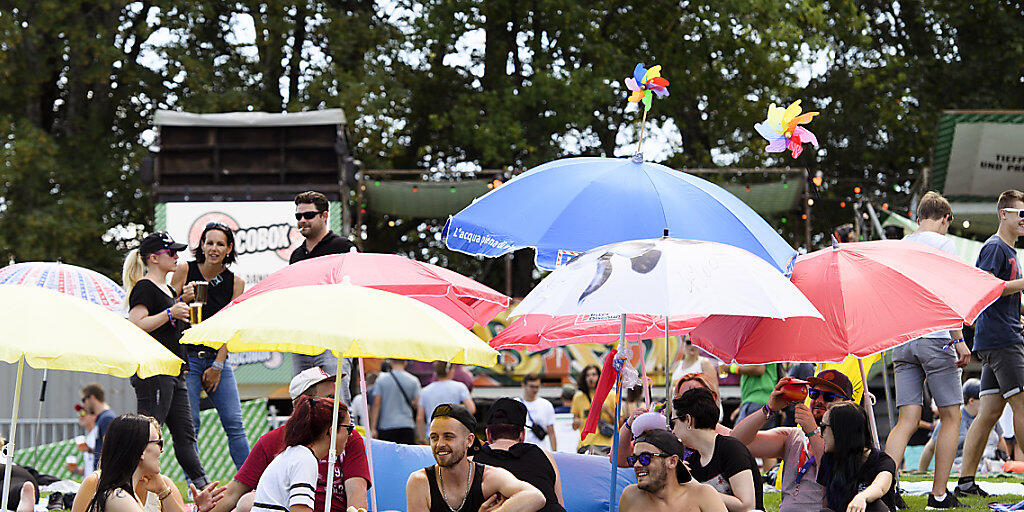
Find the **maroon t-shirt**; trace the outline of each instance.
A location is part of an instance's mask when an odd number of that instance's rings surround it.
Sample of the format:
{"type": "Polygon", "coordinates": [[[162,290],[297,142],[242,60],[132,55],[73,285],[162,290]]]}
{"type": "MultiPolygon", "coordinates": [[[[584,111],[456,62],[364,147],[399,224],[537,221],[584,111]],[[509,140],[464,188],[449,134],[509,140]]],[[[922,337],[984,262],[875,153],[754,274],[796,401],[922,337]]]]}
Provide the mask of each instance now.
{"type": "MultiPolygon", "coordinates": [[[[352,432],[334,469],[335,474],[333,483],[332,512],[345,512],[347,505],[344,482],[347,478],[362,477],[370,488],[370,475],[363,441],[358,432],[352,432]]],[[[284,427],[282,426],[263,435],[252,448],[242,467],[241,467],[233,478],[250,489],[255,489],[261,476],[269,464],[284,448],[284,427]]],[[[324,512],[326,478],[328,462],[326,458],[319,461],[319,471],[315,496],[314,512],[324,512]]]]}

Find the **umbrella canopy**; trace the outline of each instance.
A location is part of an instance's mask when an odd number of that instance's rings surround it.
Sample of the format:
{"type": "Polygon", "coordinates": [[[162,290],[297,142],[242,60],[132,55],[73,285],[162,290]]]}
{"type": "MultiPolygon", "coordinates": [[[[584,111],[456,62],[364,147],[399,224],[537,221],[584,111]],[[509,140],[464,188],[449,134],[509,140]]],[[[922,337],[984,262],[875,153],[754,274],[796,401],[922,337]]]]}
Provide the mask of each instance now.
{"type": "Polygon", "coordinates": [[[298,286],[339,284],[348,279],[350,284],[378,289],[410,297],[432,306],[448,315],[468,329],[476,323],[486,325],[499,312],[507,308],[509,303],[508,297],[467,277],[444,268],[396,255],[353,252],[312,258],[283,268],[271,274],[234,300],[231,304],[237,304],[269,291],[298,286]]]}
{"type": "Polygon", "coordinates": [[[671,237],[718,242],[742,248],[769,262],[779,270],[788,274],[796,253],[767,222],[738,198],[718,186],[697,177],[654,163],[613,158],[579,157],[554,161],[529,170],[483,196],[449,219],[443,232],[448,248],[469,254],[495,257],[526,247],[536,248],[536,266],[550,270],[578,254],[606,244],[661,236],[667,230],[671,237]]]}
{"type": "MultiPolygon", "coordinates": [[[[569,316],[527,315],[518,318],[488,343],[491,347],[498,349],[527,350],[533,352],[576,343],[615,343],[621,338],[621,321],[619,316],[603,314],[582,314],[569,316]]],[[[666,336],[664,318],[651,315],[627,315],[625,330],[625,339],[632,342],[666,336]]],[[[678,316],[670,318],[669,323],[668,336],[676,336],[688,333],[702,321],[705,317],[678,316]]]]}
{"type": "Polygon", "coordinates": [[[734,361],[740,364],[760,364],[785,361],[841,361],[849,355],[863,357],[883,351],[934,331],[961,328],[964,323],[972,324],[979,314],[1002,293],[1004,282],[937,249],[913,242],[891,240],[841,244],[798,257],[791,280],[824,316],[825,322],[803,319],[779,320],[712,316],[690,334],[694,343],[724,361],[734,361]]]}
{"type": "Polygon", "coordinates": [[[23,262],[0,268],[0,285],[11,284],[34,286],[52,290],[80,298],[99,305],[116,312],[120,312],[126,299],[124,290],[113,281],[100,273],[81,267],[55,262],[23,262]]]}
{"type": "Polygon", "coordinates": [[[690,315],[700,317],[716,314],[780,318],[821,316],[796,287],[769,263],[742,249],[721,243],[659,238],[624,242],[593,249],[551,273],[513,310],[512,315],[543,314],[555,316],[586,314],[642,314],[662,316],[690,315]]]}
{"type": "Polygon", "coordinates": [[[102,307],[55,291],[35,287],[0,285],[0,311],[4,311],[4,321],[0,327],[0,360],[15,364],[22,358],[33,368],[81,371],[107,374],[119,377],[128,377],[136,374],[141,378],[162,374],[177,375],[183,362],[148,334],[121,316],[102,307]]]}
{"type": "Polygon", "coordinates": [[[339,357],[403,358],[426,361],[443,360],[459,364],[494,366],[497,352],[450,317],[418,301],[393,293],[346,284],[332,286],[300,286],[265,292],[224,310],[208,320],[187,330],[181,339],[181,343],[204,344],[217,348],[226,343],[229,351],[279,351],[306,354],[317,354],[330,349],[339,357]]]}

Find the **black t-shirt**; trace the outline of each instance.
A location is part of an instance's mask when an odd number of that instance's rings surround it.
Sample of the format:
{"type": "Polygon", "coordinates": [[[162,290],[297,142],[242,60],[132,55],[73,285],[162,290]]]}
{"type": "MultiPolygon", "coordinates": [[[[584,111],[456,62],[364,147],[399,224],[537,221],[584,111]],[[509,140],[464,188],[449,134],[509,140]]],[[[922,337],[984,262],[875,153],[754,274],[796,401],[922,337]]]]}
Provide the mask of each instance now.
{"type": "Polygon", "coordinates": [[[208,281],[209,285],[207,292],[207,301],[202,309],[203,319],[210,318],[228,304],[232,299],[234,291],[234,275],[230,270],[226,269],[212,279],[206,280],[200,271],[198,262],[193,261],[188,263],[188,271],[185,284],[196,281],[208,281]]]}
{"type": "Polygon", "coordinates": [[[835,461],[831,453],[826,453],[822,458],[817,475],[817,482],[825,488],[825,499],[827,507],[833,510],[846,510],[853,496],[868,487],[874,480],[878,474],[884,471],[893,474],[892,482],[887,492],[882,496],[881,501],[892,510],[896,510],[894,494],[896,465],[893,459],[883,451],[873,450],[856,474],[857,484],[854,490],[844,493],[829,487],[833,480],[835,461]]]}
{"type": "MultiPolygon", "coordinates": [[[[162,291],[156,284],[147,279],[142,279],[132,288],[129,298],[130,309],[140,305],[145,306],[148,311],[148,316],[159,314],[166,314],[166,310],[175,304],[176,300],[170,294],[174,293],[170,286],[165,286],[166,292],[162,291]]],[[[188,324],[184,321],[176,319],[172,322],[166,322],[148,333],[178,357],[185,359],[184,349],[179,342],[183,331],[188,324]]]]}
{"type": "Polygon", "coordinates": [[[763,510],[763,497],[762,480],[759,468],[754,458],[744,444],[731,436],[717,435],[714,452],[707,465],[701,466],[701,454],[694,450],[686,459],[694,479],[702,483],[709,484],[722,494],[734,495],[728,479],[745,470],[751,470],[754,485],[756,509],[763,510]]]}
{"type": "Polygon", "coordinates": [[[305,242],[302,243],[294,250],[289,259],[289,265],[303,260],[326,255],[348,253],[354,245],[351,241],[328,230],[327,234],[311,251],[307,251],[305,242]]]}
{"type": "Polygon", "coordinates": [[[537,446],[529,443],[516,443],[507,450],[493,449],[488,445],[484,445],[474,457],[474,462],[502,468],[507,470],[517,478],[532,485],[544,494],[547,504],[537,512],[566,512],[558,502],[555,486],[556,475],[555,470],[543,450],[537,446]]]}

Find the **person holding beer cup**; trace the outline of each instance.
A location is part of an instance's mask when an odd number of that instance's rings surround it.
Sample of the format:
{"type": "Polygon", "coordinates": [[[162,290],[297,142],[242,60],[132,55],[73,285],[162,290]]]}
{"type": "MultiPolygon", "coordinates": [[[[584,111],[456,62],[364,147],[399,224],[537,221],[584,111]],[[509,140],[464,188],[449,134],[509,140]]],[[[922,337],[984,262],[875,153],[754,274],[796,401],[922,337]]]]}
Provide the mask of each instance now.
{"type": "MultiPolygon", "coordinates": [[[[172,286],[182,290],[181,300],[189,305],[190,323],[196,324],[211,317],[243,292],[245,283],[227,267],[237,259],[232,229],[223,224],[211,221],[204,228],[200,236],[198,246],[193,249],[194,260],[186,263],[178,263],[172,278],[172,286]]],[[[193,424],[196,431],[200,429],[199,404],[203,391],[209,397],[217,411],[228,438],[229,451],[236,468],[240,468],[250,451],[243,427],[241,409],[233,369],[226,364],[227,354],[226,344],[218,350],[205,345],[187,345],[185,349],[188,357],[188,371],[186,377],[193,424]]]]}
{"type": "MultiPolygon", "coordinates": [[[[188,359],[184,348],[180,343],[182,332],[188,325],[189,307],[178,299],[179,295],[176,289],[166,284],[167,275],[177,266],[177,253],[188,246],[175,242],[167,232],[155,232],[145,237],[137,248],[127,255],[123,270],[123,282],[128,298],[130,320],[184,361],[188,359]]],[[[190,481],[201,489],[210,483],[200,461],[196,444],[196,432],[194,428],[183,366],[179,375],[157,375],[144,379],[134,376],[130,377],[130,382],[136,391],[138,412],[155,418],[159,423],[168,425],[174,443],[176,458],[190,481]]]]}

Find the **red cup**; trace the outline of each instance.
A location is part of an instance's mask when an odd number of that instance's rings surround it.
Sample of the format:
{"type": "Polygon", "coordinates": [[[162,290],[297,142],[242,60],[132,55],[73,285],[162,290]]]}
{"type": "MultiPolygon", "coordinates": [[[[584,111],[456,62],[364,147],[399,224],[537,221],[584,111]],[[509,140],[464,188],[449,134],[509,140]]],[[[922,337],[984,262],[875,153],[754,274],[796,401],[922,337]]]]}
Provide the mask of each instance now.
{"type": "Polygon", "coordinates": [[[786,400],[793,402],[802,402],[808,397],[808,382],[796,379],[792,379],[783,385],[781,389],[782,395],[786,400]]]}

